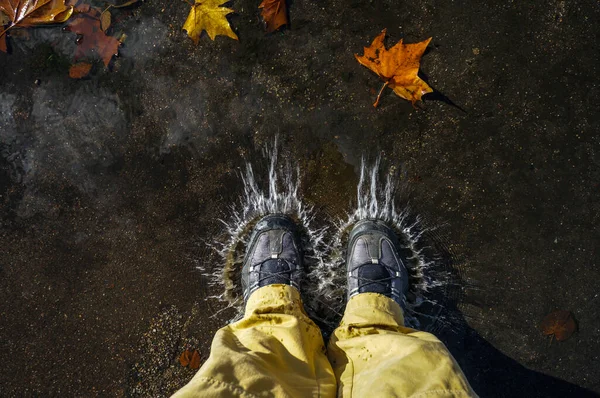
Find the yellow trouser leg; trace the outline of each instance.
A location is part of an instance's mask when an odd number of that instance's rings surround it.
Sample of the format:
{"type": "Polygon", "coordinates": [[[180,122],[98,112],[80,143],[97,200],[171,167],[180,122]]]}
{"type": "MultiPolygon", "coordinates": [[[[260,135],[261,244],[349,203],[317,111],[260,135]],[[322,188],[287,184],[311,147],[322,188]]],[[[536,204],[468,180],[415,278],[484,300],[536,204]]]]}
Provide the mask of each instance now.
{"type": "Polygon", "coordinates": [[[382,295],[374,293],[362,293],[350,299],[339,327],[334,332],[329,345],[328,354],[338,382],[338,396],[346,398],[379,397],[469,397],[476,396],[457,364],[442,342],[431,334],[404,327],[402,310],[396,302],[382,295]]]}
{"type": "Polygon", "coordinates": [[[308,318],[303,309],[299,293],[295,288],[285,285],[269,285],[259,289],[250,296],[246,306],[245,317],[239,321],[224,327],[217,332],[212,343],[210,356],[190,382],[175,394],[174,397],[225,397],[236,396],[303,397],[336,397],[336,383],[333,371],[325,353],[325,349],[319,328],[308,318]]]}

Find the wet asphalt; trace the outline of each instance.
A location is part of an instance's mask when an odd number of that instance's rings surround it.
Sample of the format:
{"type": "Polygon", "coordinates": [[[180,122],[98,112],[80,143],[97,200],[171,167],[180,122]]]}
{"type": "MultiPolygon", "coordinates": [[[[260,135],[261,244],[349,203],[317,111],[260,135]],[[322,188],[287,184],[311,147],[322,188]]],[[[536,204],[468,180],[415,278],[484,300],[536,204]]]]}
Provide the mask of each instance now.
{"type": "Polygon", "coordinates": [[[97,63],[86,80],[68,78],[77,38],[59,27],[31,29],[29,35],[11,38],[12,55],[0,55],[0,396],[168,396],[194,375],[176,360],[186,347],[198,349],[205,360],[212,335],[228,318],[217,301],[205,299],[215,293],[195,267],[220,260],[205,244],[224,233],[220,221],[242,192],[239,173],[246,161],[263,164],[262,148],[278,137],[283,158],[298,164],[303,172],[303,194],[326,224],[352,209],[361,157],[382,157],[382,163],[399,171],[413,210],[437,226],[466,287],[456,308],[461,317],[441,335],[480,396],[592,396],[599,393],[600,314],[598,301],[600,140],[598,133],[600,101],[598,34],[600,7],[593,0],[519,2],[492,0],[484,3],[335,0],[289,3],[290,29],[264,36],[255,1],[235,0],[230,21],[241,40],[202,38],[196,47],[181,30],[189,9],[188,3],[148,0],[116,17],[111,33],[128,35],[118,55],[107,69],[97,63]],[[353,59],[384,27],[389,31],[388,46],[401,38],[411,43],[434,37],[421,63],[421,76],[438,91],[416,109],[387,89],[377,110],[372,105],[381,86],[380,79],[353,59]],[[558,309],[573,311],[579,330],[565,342],[550,341],[539,329],[544,315],[558,309]]]}

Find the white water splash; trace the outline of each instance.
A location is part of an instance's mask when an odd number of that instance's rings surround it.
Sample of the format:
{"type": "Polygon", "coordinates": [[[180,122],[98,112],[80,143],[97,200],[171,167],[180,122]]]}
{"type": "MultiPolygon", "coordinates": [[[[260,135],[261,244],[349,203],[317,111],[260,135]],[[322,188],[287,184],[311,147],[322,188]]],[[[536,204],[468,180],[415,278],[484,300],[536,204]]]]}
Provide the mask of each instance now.
{"type": "Polygon", "coordinates": [[[449,324],[451,316],[443,307],[450,287],[459,287],[457,278],[444,254],[431,238],[435,227],[427,227],[420,216],[412,214],[408,205],[398,206],[398,180],[391,171],[387,173],[384,184],[380,183],[380,160],[378,159],[370,168],[362,160],[358,185],[356,207],[346,218],[337,221],[334,235],[327,250],[328,258],[321,266],[313,269],[308,278],[317,283],[322,308],[317,312],[335,314],[326,318],[325,323],[336,324],[344,308],[346,301],[346,265],[345,261],[347,240],[350,231],[355,223],[364,219],[381,219],[396,232],[401,245],[400,254],[405,260],[409,275],[409,291],[406,297],[405,321],[407,326],[423,330],[434,330],[449,324]]]}
{"type": "Polygon", "coordinates": [[[209,269],[199,267],[209,279],[210,284],[217,287],[222,293],[212,297],[226,303],[225,309],[234,307],[237,315],[230,320],[240,319],[244,306],[240,283],[240,272],[252,229],[259,219],[268,214],[278,213],[290,216],[299,226],[304,253],[306,275],[302,288],[302,292],[306,310],[327,335],[338,325],[346,303],[346,270],[345,257],[348,234],[355,223],[363,219],[381,219],[397,233],[401,245],[400,254],[405,260],[409,275],[409,291],[406,297],[405,321],[407,326],[432,331],[451,324],[451,313],[445,310],[444,302],[453,287],[460,287],[448,259],[431,238],[431,233],[435,228],[427,227],[420,217],[412,214],[408,206],[398,206],[398,181],[391,172],[387,173],[384,184],[380,183],[380,163],[379,159],[370,167],[362,161],[357,192],[356,208],[343,219],[337,221],[332,236],[327,236],[325,228],[316,228],[314,208],[305,204],[299,195],[300,171],[287,163],[282,166],[278,164],[277,143],[272,150],[265,150],[265,157],[270,160],[267,180],[263,183],[256,178],[252,165],[247,162],[245,174],[241,176],[245,190],[238,204],[231,207],[231,218],[223,223],[225,227],[224,238],[211,245],[221,257],[221,263],[209,269]]]}
{"type": "MultiPolygon", "coordinates": [[[[221,220],[225,227],[225,239],[209,245],[221,256],[221,264],[209,269],[200,268],[209,279],[209,284],[220,289],[222,293],[213,297],[227,304],[226,308],[233,308],[237,310],[237,314],[232,320],[238,319],[242,315],[244,305],[240,282],[240,272],[252,229],[259,219],[269,214],[285,214],[294,220],[299,227],[306,269],[321,268],[325,257],[325,246],[324,241],[326,230],[315,226],[313,208],[302,201],[298,192],[299,188],[300,170],[292,168],[289,162],[282,165],[278,163],[277,142],[272,149],[266,148],[264,155],[270,162],[267,181],[263,183],[256,178],[252,165],[247,162],[245,174],[241,176],[244,188],[244,192],[238,204],[231,207],[231,216],[229,220],[221,220]]],[[[306,294],[305,301],[311,301],[306,294]]]]}

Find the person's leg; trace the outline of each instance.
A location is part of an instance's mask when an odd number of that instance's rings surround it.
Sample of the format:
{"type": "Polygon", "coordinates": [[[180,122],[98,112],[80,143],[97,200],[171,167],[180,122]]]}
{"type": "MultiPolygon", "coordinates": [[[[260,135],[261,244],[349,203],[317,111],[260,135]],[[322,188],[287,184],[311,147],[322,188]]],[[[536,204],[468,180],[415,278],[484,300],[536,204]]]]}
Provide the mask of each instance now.
{"type": "Polygon", "coordinates": [[[327,358],[320,330],[305,314],[298,289],[302,271],[302,264],[297,235],[293,223],[288,218],[279,216],[268,216],[258,223],[252,236],[242,272],[242,283],[246,305],[244,318],[219,330],[213,338],[210,356],[191,381],[174,395],[175,397],[254,396],[297,397],[334,397],[336,390],[336,383],[332,368],[327,358]]]}
{"type": "Polygon", "coordinates": [[[403,313],[401,306],[407,287],[407,273],[397,250],[398,244],[394,233],[380,221],[364,221],[357,224],[351,233],[347,258],[348,270],[348,302],[343,319],[330,340],[328,352],[338,383],[338,397],[388,396],[403,397],[417,396],[421,397],[476,396],[456,362],[444,345],[432,334],[404,327],[403,313]]]}

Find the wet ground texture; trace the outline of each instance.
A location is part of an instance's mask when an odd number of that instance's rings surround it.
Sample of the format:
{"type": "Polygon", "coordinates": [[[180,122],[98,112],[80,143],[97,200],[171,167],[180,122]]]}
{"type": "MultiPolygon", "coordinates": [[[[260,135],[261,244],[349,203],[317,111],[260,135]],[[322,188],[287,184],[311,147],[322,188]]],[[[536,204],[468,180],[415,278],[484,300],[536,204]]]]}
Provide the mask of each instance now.
{"type": "Polygon", "coordinates": [[[212,334],[229,318],[215,302],[204,300],[212,293],[195,266],[219,260],[204,244],[223,232],[217,217],[224,217],[242,189],[238,174],[247,160],[260,161],[260,149],[278,136],[282,156],[300,164],[304,172],[304,197],[325,217],[340,217],[351,208],[362,154],[402,170],[414,209],[434,224],[444,224],[445,242],[469,287],[458,308],[463,317],[441,335],[481,396],[584,396],[600,393],[599,230],[600,137],[598,131],[600,106],[599,7],[597,1],[490,1],[473,3],[425,1],[413,2],[352,0],[298,1],[289,4],[291,27],[281,33],[263,35],[256,1],[234,0],[231,21],[241,40],[203,37],[196,48],[181,29],[190,7],[186,2],[144,1],[112,26],[128,37],[107,71],[98,63],[87,80],[68,78],[76,36],[59,28],[30,29],[30,38],[11,38],[12,55],[0,55],[0,396],[168,396],[195,373],[179,364],[178,355],[190,346],[207,358],[212,334]],[[413,43],[434,36],[420,67],[424,77],[439,93],[417,110],[387,89],[377,110],[371,106],[382,82],[353,58],[385,27],[391,44],[402,38],[413,43]],[[580,330],[564,342],[551,341],[540,333],[543,316],[557,309],[572,310],[580,330]]]}

